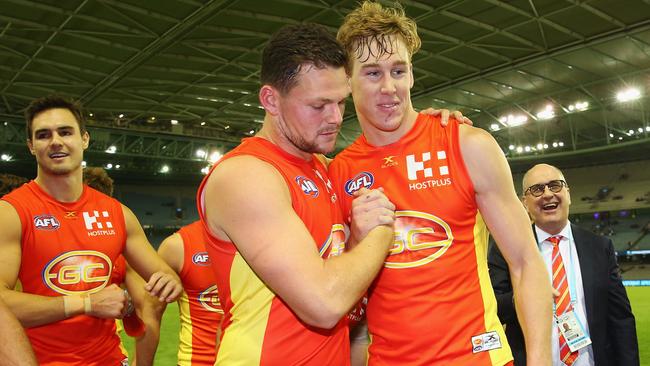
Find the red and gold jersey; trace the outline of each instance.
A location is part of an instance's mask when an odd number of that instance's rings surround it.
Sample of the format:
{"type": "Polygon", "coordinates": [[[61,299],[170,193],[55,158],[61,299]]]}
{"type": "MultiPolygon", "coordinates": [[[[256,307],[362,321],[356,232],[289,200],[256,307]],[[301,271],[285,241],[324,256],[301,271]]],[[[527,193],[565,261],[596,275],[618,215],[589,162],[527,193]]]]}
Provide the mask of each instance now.
{"type": "MultiPolygon", "coordinates": [[[[207,248],[216,276],[220,299],[224,310],[223,335],[218,351],[216,365],[246,364],[251,365],[349,365],[349,340],[345,318],[331,330],[313,328],[302,322],[295,313],[260,280],[242,257],[233,243],[217,239],[208,234],[210,238],[207,248]]],[[[284,178],[291,195],[293,209],[310,232],[323,258],[340,254],[344,249],[345,234],[339,205],[328,178],[326,168],[315,156],[308,162],[287,153],[265,139],[254,137],[246,139],[235,149],[226,155],[219,163],[234,156],[249,155],[271,164],[284,178]]],[[[203,189],[209,175],[204,180],[197,194],[197,202],[204,228],[203,189]]],[[[253,231],[255,223],[250,223],[253,231]]]]}
{"type": "Polygon", "coordinates": [[[371,341],[368,365],[504,365],[512,358],[502,327],[497,317],[496,304],[487,269],[487,247],[488,233],[477,207],[472,182],[464,165],[458,141],[458,123],[451,123],[443,129],[438,118],[419,115],[414,127],[397,142],[383,147],[371,146],[363,135],[336,157],[328,168],[343,207],[344,218],[350,213],[353,192],[363,187],[374,188],[383,187],[387,196],[396,206],[395,241],[380,273],[370,288],[366,314],[371,341]]]}
{"type": "Polygon", "coordinates": [[[223,315],[223,311],[219,300],[215,277],[206,248],[207,239],[200,220],[181,228],[178,232],[183,242],[184,258],[182,268],[179,275],[184,288],[184,292],[178,301],[180,313],[180,324],[178,362],[180,366],[198,365],[213,366],[216,358],[216,339],[223,315]]]}
{"type": "Polygon", "coordinates": [[[113,268],[111,276],[111,280],[110,283],[120,286],[125,282],[126,274],[127,270],[126,266],[127,266],[126,260],[123,255],[120,254],[113,264],[113,268]]]}
{"type": "MultiPolygon", "coordinates": [[[[24,292],[44,296],[58,296],[96,293],[110,284],[113,264],[124,248],[126,239],[125,223],[121,204],[112,198],[84,185],[82,195],[76,202],[66,203],[56,201],[33,181],[2,197],[16,209],[22,223],[21,242],[21,262],[19,277],[24,292]]],[[[125,358],[119,347],[120,341],[116,333],[114,320],[81,315],[42,326],[25,329],[40,365],[120,365],[125,358]]]]}

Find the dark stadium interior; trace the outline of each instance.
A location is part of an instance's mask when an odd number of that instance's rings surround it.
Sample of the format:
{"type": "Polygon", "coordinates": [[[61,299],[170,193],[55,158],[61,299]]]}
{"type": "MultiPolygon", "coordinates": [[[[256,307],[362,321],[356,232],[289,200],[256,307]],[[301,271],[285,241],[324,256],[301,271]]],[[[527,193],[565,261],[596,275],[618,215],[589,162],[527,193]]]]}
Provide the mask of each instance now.
{"type": "MultiPolygon", "coordinates": [[[[193,191],[210,162],[259,129],[264,114],[257,100],[260,52],[270,35],[282,25],[307,21],[324,24],[334,32],[345,14],[357,4],[355,0],[331,1],[278,0],[262,4],[253,0],[193,1],[70,1],[50,2],[11,0],[0,4],[0,130],[2,171],[32,178],[36,167],[25,146],[23,110],[31,99],[55,92],[79,99],[86,108],[92,143],[85,156],[88,165],[105,167],[116,181],[116,194],[132,206],[145,225],[174,227],[197,218],[193,210],[193,191]],[[141,184],[159,186],[160,195],[142,191],[141,184]],[[165,185],[183,186],[170,197],[165,185]]],[[[520,174],[536,162],[546,161],[568,171],[573,188],[573,212],[580,215],[639,210],[650,207],[647,163],[650,156],[650,2],[641,0],[625,1],[625,7],[614,1],[548,1],[439,0],[402,2],[408,14],[417,20],[423,48],[414,58],[415,85],[412,92],[415,108],[437,107],[460,110],[478,126],[492,132],[508,158],[519,188],[520,174]]],[[[340,150],[360,133],[350,99],[338,143],[340,150]]]]}

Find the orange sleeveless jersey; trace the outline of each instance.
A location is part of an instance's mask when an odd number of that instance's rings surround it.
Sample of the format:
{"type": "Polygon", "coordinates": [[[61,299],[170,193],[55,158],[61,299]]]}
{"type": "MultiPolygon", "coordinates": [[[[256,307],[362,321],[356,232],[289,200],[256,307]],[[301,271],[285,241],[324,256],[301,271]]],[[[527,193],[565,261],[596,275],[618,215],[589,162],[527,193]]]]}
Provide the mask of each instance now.
{"type": "Polygon", "coordinates": [[[180,313],[180,324],[178,360],[178,365],[200,365],[211,366],[215,363],[217,330],[220,326],[223,313],[219,299],[214,272],[212,271],[210,259],[206,250],[206,244],[207,240],[201,222],[197,221],[182,228],[178,232],[183,241],[184,257],[182,269],[179,274],[184,288],[184,292],[178,301],[180,313]]]}
{"type": "MultiPolygon", "coordinates": [[[[208,234],[210,238],[207,247],[216,276],[220,299],[224,310],[223,335],[217,354],[216,365],[315,365],[349,365],[349,339],[345,318],[330,330],[314,328],[303,323],[296,314],[259,279],[245,261],[232,243],[220,240],[208,234]]],[[[345,234],[339,205],[327,176],[326,168],[314,157],[308,162],[287,153],[265,139],[254,137],[246,139],[235,149],[226,155],[221,161],[240,155],[251,155],[274,166],[284,178],[291,195],[293,208],[312,235],[321,256],[325,258],[340,254],[344,248],[345,234]]],[[[205,222],[202,193],[209,174],[202,183],[197,195],[198,208],[205,229],[205,222]]],[[[251,230],[255,230],[255,222],[250,222],[251,230]]],[[[259,182],[261,190],[265,182],[259,182]]]]}
{"type": "Polygon", "coordinates": [[[395,242],[378,277],[370,288],[366,314],[371,341],[369,352],[369,365],[503,365],[513,358],[497,315],[496,302],[487,271],[487,248],[488,232],[478,211],[472,183],[464,165],[458,141],[458,123],[451,123],[443,129],[438,118],[419,115],[414,127],[397,142],[383,147],[370,146],[363,135],[336,157],[329,167],[330,176],[335,184],[346,217],[350,210],[353,192],[363,187],[374,188],[383,187],[387,196],[396,206],[395,242]]]}
{"type": "MultiPolygon", "coordinates": [[[[78,201],[71,203],[58,202],[32,181],[1,198],[9,203],[17,210],[22,226],[21,246],[22,252],[19,276],[24,292],[44,296],[58,296],[95,293],[110,284],[113,264],[125,247],[126,233],[122,207],[119,202],[85,185],[81,196],[78,201]]],[[[119,348],[120,342],[116,332],[114,319],[104,319],[81,315],[46,325],[25,329],[40,365],[120,365],[127,360],[119,348]]]]}

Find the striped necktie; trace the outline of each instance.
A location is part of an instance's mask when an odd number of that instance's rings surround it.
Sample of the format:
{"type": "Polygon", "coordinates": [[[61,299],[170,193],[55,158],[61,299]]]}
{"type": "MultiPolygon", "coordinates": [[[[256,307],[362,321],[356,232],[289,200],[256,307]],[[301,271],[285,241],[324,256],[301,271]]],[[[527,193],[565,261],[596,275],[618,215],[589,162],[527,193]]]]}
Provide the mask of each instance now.
{"type": "MultiPolygon", "coordinates": [[[[567,277],[565,268],[559,248],[562,236],[552,236],[546,240],[552,244],[553,244],[552,257],[552,266],[553,278],[552,276],[553,287],[561,294],[555,298],[555,315],[560,316],[568,311],[572,310],[571,298],[567,281],[567,277]]],[[[577,358],[579,353],[579,351],[571,352],[565,339],[561,332],[559,334],[559,348],[560,360],[568,366],[571,366],[577,358]]]]}

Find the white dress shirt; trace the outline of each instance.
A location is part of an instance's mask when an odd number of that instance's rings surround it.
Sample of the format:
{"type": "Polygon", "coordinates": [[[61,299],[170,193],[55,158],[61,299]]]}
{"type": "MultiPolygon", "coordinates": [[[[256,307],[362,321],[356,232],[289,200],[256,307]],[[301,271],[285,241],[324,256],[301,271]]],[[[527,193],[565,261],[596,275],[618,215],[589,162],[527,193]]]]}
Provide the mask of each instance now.
{"type": "MultiPolygon", "coordinates": [[[[586,334],[590,334],[586,317],[586,311],[582,278],[578,255],[572,233],[570,223],[568,223],[558,235],[562,235],[562,239],[559,245],[561,255],[567,275],[567,279],[569,287],[569,292],[575,290],[576,294],[571,293],[571,296],[574,312],[585,329],[586,334]]],[[[552,254],[553,244],[546,240],[553,235],[547,233],[535,225],[535,229],[538,241],[538,244],[552,283],[552,254]]],[[[593,353],[592,344],[579,350],[579,356],[573,364],[573,366],[594,366],[593,353]]],[[[566,366],[560,361],[559,352],[559,330],[553,319],[552,342],[552,358],[554,366],[566,366]]]]}

